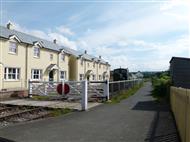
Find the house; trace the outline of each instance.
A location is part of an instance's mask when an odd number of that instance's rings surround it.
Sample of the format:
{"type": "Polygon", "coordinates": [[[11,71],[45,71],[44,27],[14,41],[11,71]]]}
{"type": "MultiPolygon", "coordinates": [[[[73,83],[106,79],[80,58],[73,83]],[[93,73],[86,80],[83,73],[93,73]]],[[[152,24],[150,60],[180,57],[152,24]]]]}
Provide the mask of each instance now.
{"type": "Polygon", "coordinates": [[[98,80],[98,76],[99,74],[103,76],[104,71],[108,79],[109,75],[109,71],[110,65],[103,60],[87,54],[87,52],[83,54],[75,50],[58,45],[56,39],[52,41],[48,41],[34,36],[30,35],[14,30],[11,23],[7,23],[7,27],[0,26],[0,86],[0,90],[20,88],[28,88],[28,80],[43,81],[51,81],[72,80],[76,80],[76,81],[84,79],[85,75],[91,78],[91,80],[98,80]],[[99,65],[105,66],[103,70],[98,70],[99,65]]]}
{"type": "Polygon", "coordinates": [[[143,72],[142,74],[139,70],[135,75],[136,77],[140,79],[144,77],[143,72]]]}
{"type": "Polygon", "coordinates": [[[172,57],[172,59],[170,61],[170,73],[173,86],[185,88],[190,88],[190,58],[178,57],[172,57]]]}

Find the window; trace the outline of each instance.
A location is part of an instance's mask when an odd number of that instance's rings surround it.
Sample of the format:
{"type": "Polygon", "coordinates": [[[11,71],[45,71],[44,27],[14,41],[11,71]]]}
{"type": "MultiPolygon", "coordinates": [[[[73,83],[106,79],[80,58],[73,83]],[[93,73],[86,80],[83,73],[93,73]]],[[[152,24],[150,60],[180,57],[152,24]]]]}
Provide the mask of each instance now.
{"type": "Polygon", "coordinates": [[[53,59],[53,54],[50,54],[50,61],[54,60],[53,59]]]}
{"type": "Polygon", "coordinates": [[[87,63],[88,67],[90,66],[89,62],[88,65],[87,63]]]}
{"type": "Polygon", "coordinates": [[[6,67],[4,71],[4,79],[7,80],[19,80],[20,78],[20,69],[18,68],[10,68],[6,67]]]}
{"type": "Polygon", "coordinates": [[[83,80],[83,76],[85,75],[81,74],[80,73],[79,78],[80,81],[83,80]]]}
{"type": "Polygon", "coordinates": [[[34,57],[38,57],[39,59],[40,55],[40,48],[38,47],[34,47],[34,57]]]}
{"type": "Polygon", "coordinates": [[[65,80],[66,78],[66,71],[60,71],[60,78],[61,80],[65,80]]]}
{"type": "Polygon", "coordinates": [[[93,66],[95,69],[95,62],[93,62],[93,66]]]}
{"type": "Polygon", "coordinates": [[[81,60],[81,65],[83,65],[83,61],[84,61],[82,57],[81,59],[80,62],[81,60]]]}
{"type": "Polygon", "coordinates": [[[99,68],[101,68],[101,64],[99,64],[99,68]]]}
{"type": "Polygon", "coordinates": [[[32,69],[31,74],[31,78],[35,80],[41,80],[42,78],[42,70],[38,69],[32,69]]]}
{"type": "Polygon", "coordinates": [[[99,75],[99,80],[101,80],[101,75],[99,75]]]}
{"type": "Polygon", "coordinates": [[[15,42],[10,41],[9,44],[9,53],[11,53],[16,54],[17,52],[17,43],[15,42]]]}
{"type": "Polygon", "coordinates": [[[65,54],[63,52],[61,55],[61,60],[64,61],[65,61],[65,54]]]}
{"type": "Polygon", "coordinates": [[[96,75],[92,75],[94,81],[95,79],[96,81],[96,75]]]}

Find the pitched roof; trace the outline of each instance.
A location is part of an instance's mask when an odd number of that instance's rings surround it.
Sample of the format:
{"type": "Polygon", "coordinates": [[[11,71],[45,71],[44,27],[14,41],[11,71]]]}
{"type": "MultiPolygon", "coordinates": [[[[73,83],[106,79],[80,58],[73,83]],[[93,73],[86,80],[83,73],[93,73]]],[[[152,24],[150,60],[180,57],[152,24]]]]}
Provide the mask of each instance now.
{"type": "Polygon", "coordinates": [[[174,60],[178,60],[178,59],[182,60],[186,60],[190,61],[190,58],[180,57],[172,57],[170,61],[170,63],[174,60]]]}
{"type": "Polygon", "coordinates": [[[77,57],[83,56],[82,57],[88,60],[93,61],[93,60],[98,62],[98,61],[104,64],[108,63],[102,59],[98,58],[88,54],[85,54],[76,50],[74,50],[70,48],[62,46],[61,46],[50,41],[44,40],[46,39],[42,39],[38,37],[37,37],[21,32],[11,29],[11,30],[5,27],[1,26],[0,27],[0,37],[4,38],[9,39],[9,37],[14,35],[20,39],[22,43],[26,43],[29,44],[34,45],[34,43],[39,42],[42,46],[44,48],[52,50],[59,52],[62,50],[69,54],[73,55],[77,57]]]}

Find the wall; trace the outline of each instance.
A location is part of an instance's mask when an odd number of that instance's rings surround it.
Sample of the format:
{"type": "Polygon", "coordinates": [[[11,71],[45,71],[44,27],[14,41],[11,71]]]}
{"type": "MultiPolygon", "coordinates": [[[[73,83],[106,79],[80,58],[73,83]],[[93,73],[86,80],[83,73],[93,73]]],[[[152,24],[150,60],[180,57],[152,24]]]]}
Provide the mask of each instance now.
{"type": "MultiPolygon", "coordinates": [[[[4,67],[13,67],[20,68],[20,79],[15,81],[6,80],[2,79],[4,78],[3,74],[5,73],[1,73],[1,75],[0,79],[3,80],[1,86],[2,89],[17,88],[25,88],[26,86],[25,79],[26,81],[25,76],[26,72],[25,71],[25,60],[26,44],[18,44],[17,53],[18,54],[13,54],[9,53],[9,40],[5,40],[1,39],[0,41],[2,46],[2,50],[1,50],[3,54],[2,55],[2,61],[4,65],[4,67]]],[[[1,72],[4,72],[4,69],[1,68],[1,72]]]]}
{"type": "Polygon", "coordinates": [[[190,89],[179,88],[175,87],[171,87],[170,92],[171,93],[170,95],[171,107],[174,114],[177,126],[182,142],[190,142],[190,89]]]}

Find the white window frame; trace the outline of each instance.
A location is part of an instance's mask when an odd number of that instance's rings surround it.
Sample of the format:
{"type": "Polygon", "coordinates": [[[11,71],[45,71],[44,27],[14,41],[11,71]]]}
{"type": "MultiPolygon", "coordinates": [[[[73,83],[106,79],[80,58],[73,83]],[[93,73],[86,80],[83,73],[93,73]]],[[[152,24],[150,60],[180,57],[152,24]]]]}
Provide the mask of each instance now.
{"type": "Polygon", "coordinates": [[[18,43],[15,41],[11,40],[10,42],[9,40],[9,53],[12,54],[17,54],[18,52],[18,43]],[[11,45],[15,44],[15,45],[14,49],[13,46],[11,45]]]}
{"type": "Polygon", "coordinates": [[[84,63],[84,59],[82,58],[81,57],[80,62],[80,63],[82,67],[84,63]]]}
{"type": "Polygon", "coordinates": [[[33,56],[36,58],[40,58],[40,48],[36,46],[34,46],[33,49],[33,56]],[[34,49],[38,49],[39,52],[38,53],[35,51],[38,51],[34,49]]]}
{"type": "Polygon", "coordinates": [[[96,75],[94,73],[92,76],[93,81],[94,80],[96,80],[96,75]]]}
{"type": "Polygon", "coordinates": [[[53,59],[53,55],[54,54],[50,53],[50,61],[54,60],[53,59]]]}
{"type": "Polygon", "coordinates": [[[102,80],[102,75],[99,75],[99,80],[102,80]]]}
{"type": "Polygon", "coordinates": [[[4,80],[9,81],[16,81],[20,80],[20,76],[21,72],[20,68],[14,67],[5,67],[4,70],[4,80]],[[11,77],[15,76],[15,78],[9,78],[9,75],[13,76],[11,77]],[[13,72],[14,68],[15,70],[15,72],[13,72]],[[10,71],[11,69],[12,71],[10,71]]]}
{"type": "Polygon", "coordinates": [[[61,53],[61,60],[64,61],[65,61],[65,53],[61,53]]]}
{"type": "Polygon", "coordinates": [[[66,80],[67,78],[67,72],[62,70],[61,72],[60,70],[60,80],[66,80]],[[63,73],[63,74],[62,75],[62,73],[63,73]]]}
{"type": "Polygon", "coordinates": [[[79,79],[81,82],[84,78],[84,74],[79,74],[79,79]]]}
{"type": "Polygon", "coordinates": [[[43,76],[43,70],[41,69],[32,69],[31,72],[31,79],[34,80],[42,80],[43,76]],[[40,76],[37,78],[33,77],[35,76],[40,76]],[[34,72],[37,71],[38,73],[38,74],[34,72]]]}

